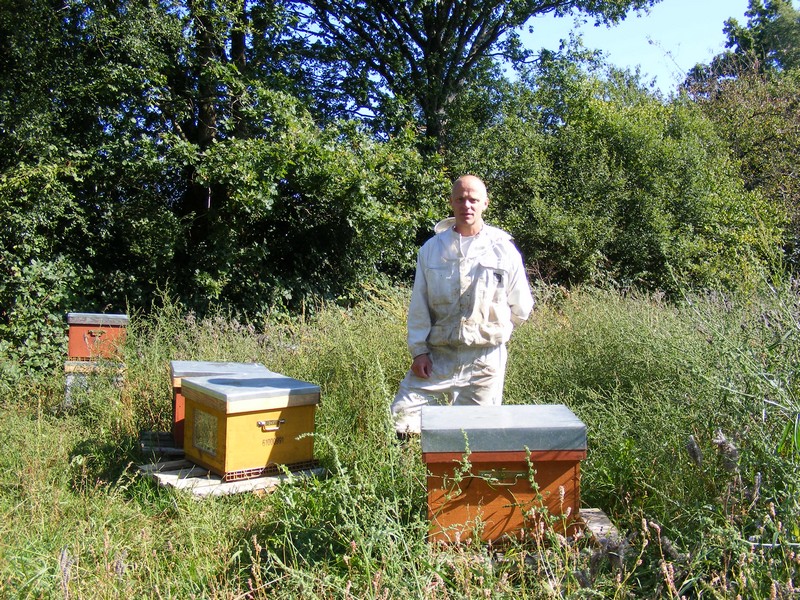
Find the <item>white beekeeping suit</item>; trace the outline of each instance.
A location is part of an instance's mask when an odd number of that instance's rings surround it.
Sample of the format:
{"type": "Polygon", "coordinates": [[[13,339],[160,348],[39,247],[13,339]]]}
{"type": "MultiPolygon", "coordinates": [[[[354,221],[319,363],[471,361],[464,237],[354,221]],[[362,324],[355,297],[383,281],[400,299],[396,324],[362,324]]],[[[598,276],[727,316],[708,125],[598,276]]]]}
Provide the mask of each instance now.
{"type": "Polygon", "coordinates": [[[495,405],[501,403],[506,361],[506,345],[515,326],[529,318],[534,302],[519,252],[506,232],[482,223],[477,234],[466,236],[457,233],[453,217],[436,225],[437,234],[422,246],[418,254],[417,267],[408,318],[408,347],[412,357],[429,354],[433,369],[428,377],[421,377],[410,371],[403,380],[391,408],[398,433],[419,433],[421,406],[432,403],[495,405]]]}

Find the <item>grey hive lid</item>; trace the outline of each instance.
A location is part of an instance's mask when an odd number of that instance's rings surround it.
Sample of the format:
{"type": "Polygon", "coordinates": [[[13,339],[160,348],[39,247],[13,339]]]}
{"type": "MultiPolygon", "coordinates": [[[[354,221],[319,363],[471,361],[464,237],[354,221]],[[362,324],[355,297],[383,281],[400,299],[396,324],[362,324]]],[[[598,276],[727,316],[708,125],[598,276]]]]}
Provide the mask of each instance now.
{"type": "Polygon", "coordinates": [[[468,443],[470,452],[494,452],[517,451],[583,450],[587,449],[586,426],[565,404],[548,405],[455,406],[426,406],[421,409],[421,441],[423,453],[450,452],[464,452],[468,443]]]}
{"type": "MultiPolygon", "coordinates": [[[[194,391],[223,402],[232,405],[289,396],[314,396],[318,398],[320,391],[320,386],[302,381],[276,373],[266,373],[221,374],[204,377],[183,378],[181,387],[185,395],[194,391]]],[[[235,412],[230,405],[227,412],[235,412]]]]}
{"type": "Polygon", "coordinates": [[[249,373],[260,373],[267,374],[272,373],[267,367],[259,363],[220,362],[218,361],[194,361],[174,360],[170,362],[170,368],[173,378],[180,377],[201,377],[222,374],[249,373]]]}
{"type": "Polygon", "coordinates": [[[76,325],[105,326],[126,326],[129,320],[128,315],[124,314],[87,313],[75,313],[71,312],[66,315],[67,324],[76,325]]]}

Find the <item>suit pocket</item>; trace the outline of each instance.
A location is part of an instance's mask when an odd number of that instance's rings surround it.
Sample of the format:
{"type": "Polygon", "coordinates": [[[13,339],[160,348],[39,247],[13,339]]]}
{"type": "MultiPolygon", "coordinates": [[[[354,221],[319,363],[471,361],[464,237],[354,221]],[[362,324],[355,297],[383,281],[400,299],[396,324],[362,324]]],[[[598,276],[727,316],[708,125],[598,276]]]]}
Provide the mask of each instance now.
{"type": "Polygon", "coordinates": [[[429,268],[425,270],[425,274],[428,291],[428,300],[431,305],[446,305],[455,303],[457,299],[457,292],[458,282],[452,269],[448,268],[429,268]]]}

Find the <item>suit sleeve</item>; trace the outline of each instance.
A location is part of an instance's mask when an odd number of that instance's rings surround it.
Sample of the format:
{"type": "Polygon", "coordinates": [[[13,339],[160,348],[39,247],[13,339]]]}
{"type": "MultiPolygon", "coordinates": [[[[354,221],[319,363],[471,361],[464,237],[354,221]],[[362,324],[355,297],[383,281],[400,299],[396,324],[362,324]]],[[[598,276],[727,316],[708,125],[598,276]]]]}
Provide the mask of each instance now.
{"type": "Polygon", "coordinates": [[[512,259],[512,267],[510,275],[508,294],[508,301],[511,311],[511,320],[514,326],[519,325],[528,319],[531,313],[535,303],[529,283],[526,276],[521,256],[515,247],[511,253],[512,259]]]}
{"type": "Polygon", "coordinates": [[[427,283],[425,277],[422,252],[418,253],[415,278],[409,307],[407,325],[407,338],[408,348],[412,358],[429,352],[427,341],[431,326],[431,317],[427,297],[427,283]]]}

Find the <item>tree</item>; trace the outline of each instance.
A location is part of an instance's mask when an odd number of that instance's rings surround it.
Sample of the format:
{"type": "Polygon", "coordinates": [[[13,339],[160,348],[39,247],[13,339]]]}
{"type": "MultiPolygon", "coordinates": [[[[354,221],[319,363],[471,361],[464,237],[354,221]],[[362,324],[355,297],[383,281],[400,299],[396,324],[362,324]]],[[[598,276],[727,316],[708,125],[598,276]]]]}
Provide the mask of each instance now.
{"type": "Polygon", "coordinates": [[[527,77],[513,86],[498,104],[500,110],[491,125],[468,132],[470,144],[457,144],[448,149],[447,160],[455,172],[474,168],[487,182],[491,199],[486,219],[511,231],[528,264],[541,278],[564,284],[615,281],[620,284],[676,292],[685,286],[733,288],[750,284],[780,260],[782,208],[766,200],[758,190],[745,190],[728,146],[702,111],[685,97],[667,102],[646,90],[632,74],[613,71],[603,80],[589,75],[569,57],[551,54],[527,77]]]}
{"type": "Polygon", "coordinates": [[[146,307],[167,287],[187,306],[201,312],[222,301],[233,311],[255,316],[277,309],[293,310],[313,298],[352,299],[363,281],[378,274],[401,276],[413,268],[415,233],[432,222],[434,202],[443,196],[443,180],[438,162],[420,158],[415,135],[403,132],[379,143],[354,123],[318,127],[300,99],[275,88],[300,89],[290,50],[297,41],[287,32],[285,14],[273,6],[242,2],[90,0],[64,2],[49,0],[0,1],[0,211],[0,358],[11,347],[27,360],[60,337],[65,311],[121,311],[146,307]]]}
{"type": "Polygon", "coordinates": [[[686,86],[696,88],[705,82],[713,82],[720,78],[728,78],[751,72],[770,73],[785,71],[800,67],[800,11],[793,8],[791,0],[749,0],[748,9],[745,14],[748,18],[746,25],[742,26],[736,19],[732,18],[725,21],[723,31],[727,38],[725,45],[728,50],[714,57],[709,65],[698,64],[688,74],[686,86]]]}
{"type": "Polygon", "coordinates": [[[438,141],[446,126],[448,112],[460,93],[489,69],[495,57],[519,58],[524,54],[516,32],[534,15],[552,12],[561,16],[578,10],[596,18],[598,22],[611,23],[621,20],[629,10],[646,8],[659,0],[490,0],[479,2],[414,0],[407,2],[388,0],[298,0],[291,2],[302,31],[316,50],[318,79],[328,95],[334,95],[332,89],[342,89],[345,98],[343,102],[348,110],[377,117],[381,127],[391,130],[393,119],[407,117],[409,109],[423,128],[429,140],[438,141]]]}
{"type": "Polygon", "coordinates": [[[789,229],[785,244],[786,254],[794,271],[800,268],[800,175],[797,158],[800,153],[800,69],[777,75],[753,72],[741,74],[735,79],[722,82],[712,94],[701,93],[694,96],[698,105],[715,125],[721,137],[725,139],[738,162],[741,176],[747,189],[756,191],[787,212],[790,218],[789,229]]]}
{"type": "Polygon", "coordinates": [[[714,58],[709,65],[698,65],[688,75],[684,88],[716,126],[721,137],[726,140],[739,164],[741,176],[747,188],[757,192],[788,213],[790,230],[785,240],[785,250],[793,270],[800,266],[800,189],[796,159],[800,148],[800,14],[789,0],[750,0],[747,12],[748,22],[743,27],[733,18],[724,23],[728,50],[714,58]]]}

